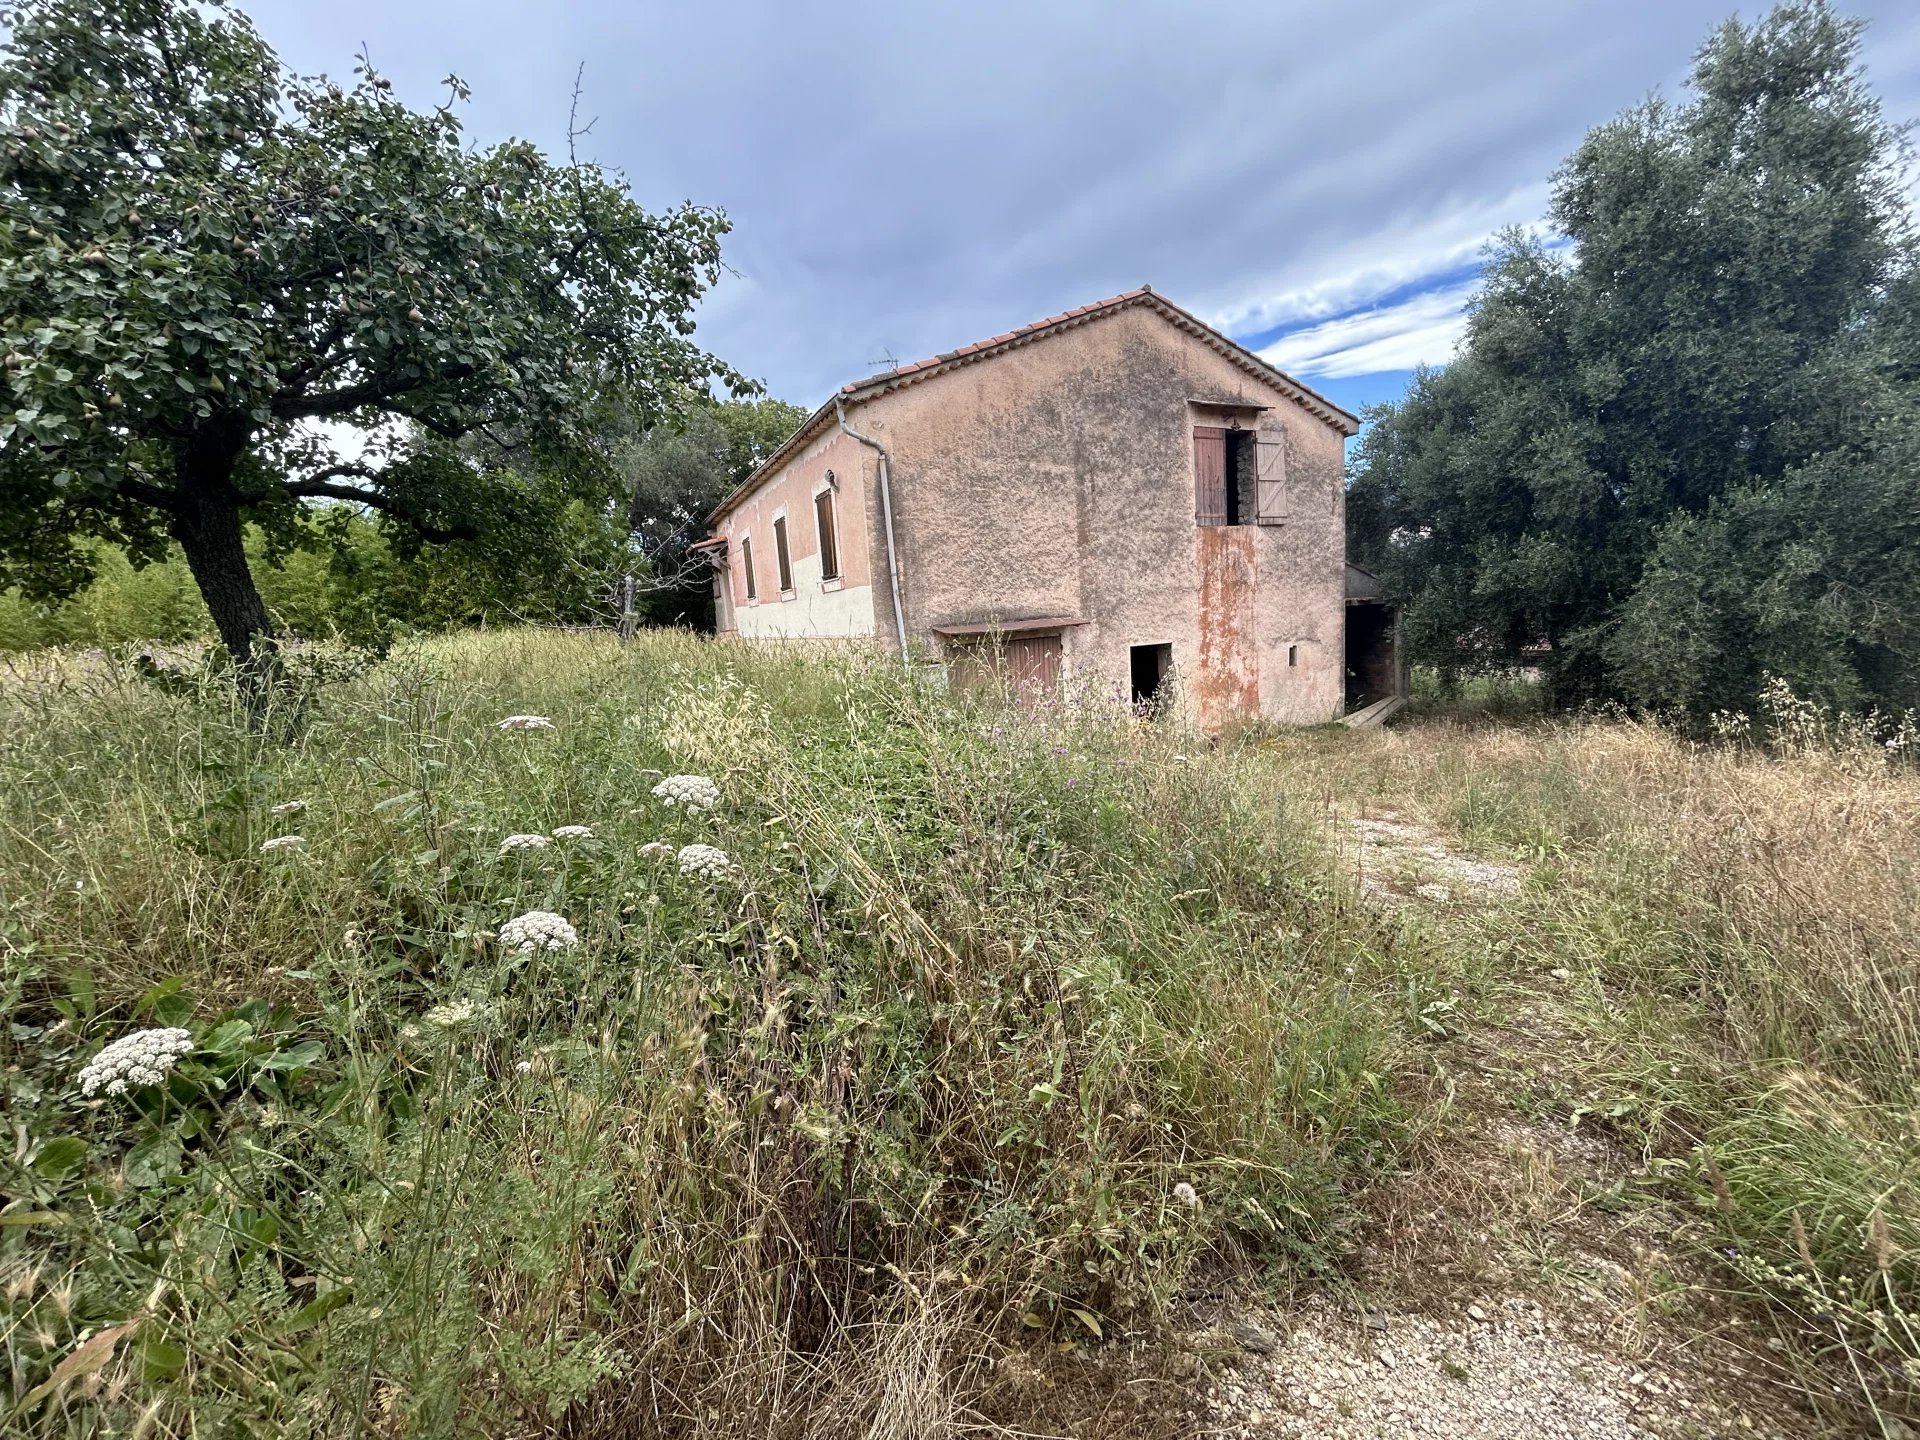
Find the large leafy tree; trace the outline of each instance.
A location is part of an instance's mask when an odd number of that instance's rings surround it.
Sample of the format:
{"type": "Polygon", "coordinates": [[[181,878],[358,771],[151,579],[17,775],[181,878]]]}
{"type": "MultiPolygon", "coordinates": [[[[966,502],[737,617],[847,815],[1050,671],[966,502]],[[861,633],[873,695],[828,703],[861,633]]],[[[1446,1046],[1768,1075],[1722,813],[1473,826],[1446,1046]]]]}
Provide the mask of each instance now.
{"type": "Polygon", "coordinates": [[[642,612],[654,623],[682,623],[710,629],[713,622],[712,570],[688,548],[707,533],[707,516],[730,489],[746,478],[808,418],[805,409],[774,398],[739,398],[721,401],[698,400],[667,422],[638,433],[627,431],[611,449],[619,487],[618,501],[624,508],[633,539],[645,557],[648,583],[642,612]]]}
{"type": "Polygon", "coordinates": [[[1494,247],[1459,358],[1444,370],[1419,373],[1403,403],[1377,411],[1354,459],[1349,515],[1355,555],[1380,569],[1404,599],[1415,652],[1444,669],[1534,661],[1544,640],[1552,692],[1562,703],[1603,696],[1692,713],[1748,702],[1769,670],[1836,701],[1906,701],[1920,668],[1919,637],[1895,616],[1915,614],[1914,567],[1890,553],[1911,538],[1912,360],[1911,252],[1897,138],[1856,65],[1861,26],[1820,2],[1782,6],[1754,25],[1730,20],[1699,51],[1686,104],[1653,99],[1593,131],[1555,177],[1550,245],[1516,232],[1494,247]]]}
{"type": "Polygon", "coordinates": [[[403,536],[517,547],[540,543],[539,516],[605,482],[590,426],[609,388],[645,425],[659,422],[679,396],[737,377],[692,342],[692,307],[717,276],[724,216],[689,204],[657,215],[640,208],[619,178],[587,163],[553,163],[528,143],[468,146],[454,110],[466,91],[450,78],[447,104],[424,113],[407,108],[367,63],[346,86],[290,74],[244,17],[216,0],[28,0],[11,8],[0,79],[0,583],[52,598],[84,584],[97,542],[113,542],[141,561],[179,542],[222,639],[257,692],[273,667],[268,620],[241,545],[245,523],[285,536],[317,500],[371,508],[403,536]],[[488,463],[490,439],[519,465],[488,463]],[[339,442],[359,430],[371,445],[339,442]]]}

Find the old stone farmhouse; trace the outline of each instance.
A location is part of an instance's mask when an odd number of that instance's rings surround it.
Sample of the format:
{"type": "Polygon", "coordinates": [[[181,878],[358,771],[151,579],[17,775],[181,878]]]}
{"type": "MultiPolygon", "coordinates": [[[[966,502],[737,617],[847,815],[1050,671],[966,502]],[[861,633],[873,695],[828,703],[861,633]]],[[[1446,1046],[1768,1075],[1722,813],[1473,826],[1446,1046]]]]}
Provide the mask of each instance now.
{"type": "Polygon", "coordinates": [[[1145,287],[844,386],[714,511],[704,548],[716,565],[718,628],[745,637],[865,637],[951,662],[962,681],[998,667],[1027,690],[1063,683],[1138,702],[1178,693],[1207,728],[1257,714],[1294,722],[1328,721],[1394,683],[1391,624],[1363,572],[1351,583],[1344,553],[1343,446],[1357,419],[1145,287]],[[1347,655],[1351,587],[1357,637],[1366,652],[1347,655]]]}

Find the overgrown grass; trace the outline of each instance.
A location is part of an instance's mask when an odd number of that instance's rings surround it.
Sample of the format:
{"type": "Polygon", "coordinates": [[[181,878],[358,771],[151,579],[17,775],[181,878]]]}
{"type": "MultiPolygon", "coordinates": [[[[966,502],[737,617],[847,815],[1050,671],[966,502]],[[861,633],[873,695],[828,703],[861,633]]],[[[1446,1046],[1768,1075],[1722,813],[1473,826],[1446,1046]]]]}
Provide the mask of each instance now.
{"type": "Polygon", "coordinates": [[[601,639],[522,632],[433,643],[332,691],[292,746],[257,742],[213,696],[165,694],[100,662],[53,668],[0,694],[0,924],[10,1145],[0,1232],[10,1434],[921,1434],[974,1401],[995,1348],[1024,1333],[1085,1344],[1123,1316],[1148,1317],[1200,1266],[1246,1257],[1299,1274],[1338,1271],[1351,1245],[1355,1195],[1405,1148],[1417,1124],[1418,1016],[1435,981],[1349,893],[1306,806],[1287,804],[1282,770],[1251,746],[1208,752],[1164,729],[1097,714],[1024,716],[968,707],[852,652],[766,653],[659,635],[625,651],[601,639]],[[197,1046],[161,1085],[84,1098],[76,1072],[115,1036],[159,1024],[189,1027],[197,1046]],[[504,953],[497,927],[534,908],[564,914],[580,944],[530,955],[504,953]],[[665,773],[710,774],[725,798],[712,816],[665,807],[649,793],[665,773]],[[733,861],[726,878],[692,878],[642,844],[718,844],[733,861]],[[501,837],[572,824],[595,836],[502,854],[501,837]],[[553,732],[496,729],[513,712],[552,716],[553,732]]]}
{"type": "Polygon", "coordinates": [[[1357,805],[1392,808],[1527,869],[1531,882],[1519,900],[1478,904],[1452,919],[1447,944],[1504,956],[1535,993],[1563,993],[1565,1014],[1595,1042],[1579,1102],[1641,1147],[1706,1224],[1729,1280],[1767,1298],[1786,1331],[1853,1375],[1864,1397],[1910,1403],[1920,1376],[1915,1287],[1920,1286],[1920,945],[1920,775],[1874,726],[1817,723],[1805,713],[1771,727],[1778,744],[1695,744],[1653,725],[1597,717],[1504,726],[1439,719],[1367,736],[1318,736],[1282,750],[1292,781],[1357,805]]]}

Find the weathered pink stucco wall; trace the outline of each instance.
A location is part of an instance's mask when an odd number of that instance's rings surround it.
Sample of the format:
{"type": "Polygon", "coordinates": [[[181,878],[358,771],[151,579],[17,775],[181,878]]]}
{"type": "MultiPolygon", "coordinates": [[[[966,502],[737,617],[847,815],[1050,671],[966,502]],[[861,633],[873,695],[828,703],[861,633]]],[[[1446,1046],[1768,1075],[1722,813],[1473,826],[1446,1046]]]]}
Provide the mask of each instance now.
{"type": "Polygon", "coordinates": [[[874,604],[868,519],[867,472],[863,447],[834,428],[797,451],[717,522],[714,533],[727,539],[726,564],[717,593],[718,629],[752,637],[863,636],[874,634],[874,604]],[[833,473],[841,578],[836,582],[823,580],[813,496],[833,473]],[[778,585],[773,520],[783,513],[786,519],[794,589],[783,597],[778,585]],[[748,601],[741,538],[750,537],[758,600],[748,601]]]}
{"type": "MultiPolygon", "coordinates": [[[[1344,597],[1343,431],[1144,304],[1110,309],[966,364],[943,368],[849,405],[848,421],[890,450],[902,596],[909,642],[917,652],[944,653],[934,626],[1048,616],[1083,619],[1062,634],[1067,681],[1121,699],[1128,693],[1131,645],[1171,644],[1177,682],[1195,721],[1212,729],[1253,712],[1300,723],[1329,720],[1342,709],[1344,597]],[[1195,525],[1193,426],[1236,424],[1284,447],[1288,505],[1283,525],[1195,525]],[[1244,409],[1195,409],[1195,401],[1244,409]]],[[[853,549],[856,476],[870,556],[863,569],[867,629],[839,629],[896,644],[872,457],[830,425],[715,526],[731,539],[751,524],[765,610],[772,576],[770,515],[783,502],[796,514],[810,476],[830,466],[843,483],[843,545],[853,549]]],[[[747,625],[740,633],[814,633],[747,625]]]]}
{"type": "MultiPolygon", "coordinates": [[[[1070,614],[1088,621],[1063,636],[1069,678],[1125,695],[1132,644],[1172,643],[1177,677],[1198,721],[1212,728],[1252,709],[1286,721],[1322,721],[1340,714],[1343,694],[1344,546],[1343,434],[1145,307],[1124,309],[861,404],[855,424],[889,445],[907,627],[915,644],[929,644],[932,626],[962,621],[1070,614]],[[1222,413],[1193,410],[1195,400],[1271,407],[1239,412],[1242,424],[1284,444],[1290,516],[1283,525],[1200,527],[1194,524],[1193,425],[1220,423],[1222,413]]],[[[881,610],[878,633],[891,639],[891,613],[881,610]]]]}

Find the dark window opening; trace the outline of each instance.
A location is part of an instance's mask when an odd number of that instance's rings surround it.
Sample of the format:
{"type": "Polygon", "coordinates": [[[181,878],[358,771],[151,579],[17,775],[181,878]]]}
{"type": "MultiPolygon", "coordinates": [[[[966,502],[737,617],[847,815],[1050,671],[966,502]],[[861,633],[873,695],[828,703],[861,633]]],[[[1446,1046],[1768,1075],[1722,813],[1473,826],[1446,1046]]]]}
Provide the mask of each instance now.
{"type": "Polygon", "coordinates": [[[825,490],[815,497],[816,524],[818,532],[823,581],[831,581],[840,578],[834,520],[834,496],[832,490],[825,490]]]}
{"type": "Polygon", "coordinates": [[[1228,430],[1225,437],[1224,476],[1226,525],[1252,524],[1256,509],[1255,494],[1257,478],[1255,437],[1251,431],[1228,430]]]}
{"type": "Polygon", "coordinates": [[[787,534],[786,520],[783,516],[773,521],[778,581],[780,590],[784,593],[794,590],[787,534]]]}
{"type": "Polygon", "coordinates": [[[1293,667],[1297,666],[1298,660],[1298,645],[1290,645],[1288,648],[1288,666],[1293,667]]]}
{"type": "Polygon", "coordinates": [[[751,542],[749,538],[743,537],[741,541],[741,555],[745,581],[745,597],[750,602],[757,601],[757,593],[751,542]]]}
{"type": "Polygon", "coordinates": [[[1136,709],[1151,713],[1161,707],[1167,698],[1168,681],[1172,670],[1172,647],[1170,643],[1130,646],[1130,675],[1132,704],[1136,709]]]}

